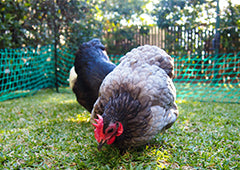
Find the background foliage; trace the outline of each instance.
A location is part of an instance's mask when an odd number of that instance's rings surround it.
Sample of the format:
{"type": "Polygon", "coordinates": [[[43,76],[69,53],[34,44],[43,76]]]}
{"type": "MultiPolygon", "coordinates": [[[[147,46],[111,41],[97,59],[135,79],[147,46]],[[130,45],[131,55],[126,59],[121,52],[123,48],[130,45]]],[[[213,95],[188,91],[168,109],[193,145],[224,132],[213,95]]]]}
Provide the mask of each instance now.
{"type": "Polygon", "coordinates": [[[156,8],[152,14],[157,17],[157,23],[160,28],[166,28],[170,26],[176,26],[183,25],[191,28],[198,26],[202,24],[214,25],[214,24],[211,20],[211,19],[216,17],[216,13],[215,11],[216,7],[216,3],[213,1],[210,2],[206,0],[162,0],[156,4],[156,8]],[[206,13],[204,20],[200,20],[201,16],[202,18],[204,14],[205,11],[206,13]]]}
{"type": "Polygon", "coordinates": [[[185,41],[188,41],[188,46],[193,45],[195,40],[199,37],[204,37],[203,40],[204,46],[193,46],[191,53],[192,52],[197,51],[199,54],[203,51],[215,50],[215,48],[219,48],[218,51],[222,53],[238,52],[240,44],[239,41],[240,17],[239,13],[240,9],[240,5],[233,5],[230,0],[228,0],[228,6],[219,12],[220,18],[219,28],[218,30],[220,33],[220,46],[216,47],[213,42],[216,38],[216,27],[217,23],[216,19],[217,15],[217,0],[161,0],[156,5],[156,7],[152,13],[152,15],[156,17],[156,21],[159,28],[163,28],[170,29],[169,34],[167,34],[169,40],[170,40],[168,44],[170,44],[167,48],[170,52],[174,50],[185,52],[186,50],[184,46],[179,46],[182,40],[175,37],[185,37],[185,41]],[[209,30],[211,32],[212,29],[212,33],[208,33],[209,30]],[[189,41],[189,37],[193,39],[189,41]],[[175,32],[177,26],[178,30],[175,32]]]}
{"type": "Polygon", "coordinates": [[[141,14],[147,12],[146,6],[151,0],[125,0],[121,1],[117,0],[111,0],[109,1],[105,1],[99,5],[100,15],[101,13],[101,19],[103,22],[103,26],[104,36],[103,40],[107,45],[107,49],[108,53],[113,54],[124,54],[129,51],[133,48],[137,47],[139,44],[137,43],[135,38],[136,32],[141,26],[136,24],[142,23],[141,14]],[[119,46],[121,48],[115,48],[119,46]]]}
{"type": "MultiPolygon", "coordinates": [[[[58,44],[64,45],[75,51],[79,44],[88,40],[94,37],[101,37],[103,41],[106,45],[110,54],[124,54],[134,47],[138,46],[135,35],[138,29],[138,35],[144,35],[149,34],[149,27],[152,26],[143,15],[151,16],[156,19],[151,23],[156,25],[160,28],[170,29],[170,27],[177,26],[185,27],[185,30],[198,29],[200,25],[207,29],[215,29],[216,8],[217,0],[164,0],[158,1],[154,4],[152,0],[125,0],[121,1],[115,0],[103,0],[99,1],[91,0],[47,0],[43,1],[39,0],[4,0],[0,2],[0,49],[9,48],[17,48],[27,46],[37,47],[39,45],[53,44],[56,40],[58,44]],[[150,8],[148,4],[152,4],[150,8]]],[[[220,12],[220,18],[221,40],[222,48],[226,49],[230,52],[234,51],[239,45],[240,13],[240,5],[234,5],[228,0],[228,7],[220,12]]],[[[179,48],[179,43],[177,39],[170,34],[168,35],[170,45],[166,47],[169,52],[174,49],[180,50],[184,51],[184,47],[179,48]]],[[[209,39],[213,39],[215,36],[209,36],[209,39]]]]}
{"type": "Polygon", "coordinates": [[[44,1],[34,0],[6,0],[0,2],[1,9],[0,10],[0,48],[16,48],[24,46],[31,46],[35,47],[39,45],[43,45],[50,44],[54,43],[56,37],[56,41],[63,41],[69,47],[75,49],[78,45],[80,41],[86,41],[90,39],[94,36],[101,36],[102,23],[95,19],[94,15],[96,12],[95,6],[97,2],[81,0],[48,0],[44,1]]]}

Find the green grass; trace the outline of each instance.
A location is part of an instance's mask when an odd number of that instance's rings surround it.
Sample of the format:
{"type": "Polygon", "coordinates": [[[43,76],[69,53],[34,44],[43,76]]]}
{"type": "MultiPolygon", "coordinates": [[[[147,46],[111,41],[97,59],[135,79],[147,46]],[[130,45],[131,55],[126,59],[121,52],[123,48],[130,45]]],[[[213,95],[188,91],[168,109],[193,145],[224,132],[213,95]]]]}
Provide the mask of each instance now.
{"type": "Polygon", "coordinates": [[[182,101],[178,101],[180,115],[173,127],[164,134],[160,134],[150,143],[146,146],[136,149],[129,149],[124,153],[120,153],[115,147],[105,146],[101,152],[98,152],[96,139],[94,139],[93,128],[89,121],[90,113],[87,112],[76,102],[74,94],[68,89],[60,89],[60,94],[49,89],[39,91],[36,95],[17,99],[0,102],[0,169],[88,169],[154,169],[158,168],[175,169],[240,169],[240,122],[239,118],[240,108],[240,104],[232,104],[182,101]]]}

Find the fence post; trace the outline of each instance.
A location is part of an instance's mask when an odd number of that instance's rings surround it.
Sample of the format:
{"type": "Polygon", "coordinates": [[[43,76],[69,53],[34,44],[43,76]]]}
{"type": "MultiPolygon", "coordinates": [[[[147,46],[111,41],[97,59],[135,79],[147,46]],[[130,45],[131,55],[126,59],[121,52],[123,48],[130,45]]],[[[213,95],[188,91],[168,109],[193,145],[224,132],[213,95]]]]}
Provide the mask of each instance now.
{"type": "Polygon", "coordinates": [[[58,44],[57,39],[57,33],[56,18],[56,9],[55,4],[56,6],[56,0],[54,0],[53,3],[53,7],[54,11],[53,13],[54,23],[53,21],[54,29],[54,51],[55,67],[55,85],[57,93],[59,92],[58,83],[58,76],[57,71],[58,73],[57,62],[57,42],[58,44]]]}
{"type": "Polygon", "coordinates": [[[216,26],[216,34],[214,38],[215,38],[215,48],[214,46],[215,50],[215,54],[218,54],[219,53],[220,43],[220,29],[219,31],[220,23],[220,13],[219,4],[219,0],[217,0],[217,8],[216,13],[217,11],[216,26]]]}
{"type": "Polygon", "coordinates": [[[219,4],[219,0],[215,0],[217,1],[217,7],[216,11],[217,15],[216,20],[216,26],[215,31],[216,29],[215,33],[216,31],[213,42],[214,54],[214,63],[215,61],[214,68],[214,73],[213,82],[215,85],[218,81],[217,82],[218,70],[218,57],[220,45],[220,29],[219,31],[220,23],[220,13],[219,4]]]}

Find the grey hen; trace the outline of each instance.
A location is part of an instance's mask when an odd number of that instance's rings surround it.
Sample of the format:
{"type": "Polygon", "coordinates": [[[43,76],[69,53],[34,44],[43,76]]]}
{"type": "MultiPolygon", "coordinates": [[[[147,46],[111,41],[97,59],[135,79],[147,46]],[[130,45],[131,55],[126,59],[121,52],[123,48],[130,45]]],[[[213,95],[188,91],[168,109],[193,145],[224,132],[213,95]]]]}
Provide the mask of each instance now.
{"type": "Polygon", "coordinates": [[[171,127],[178,117],[178,110],[175,102],[176,96],[176,91],[172,81],[173,75],[173,60],[165,51],[155,46],[145,45],[137,48],[128,53],[122,58],[120,63],[112,72],[107,75],[100,86],[99,95],[91,114],[91,120],[96,128],[95,131],[95,137],[99,144],[99,150],[104,143],[112,144],[120,148],[127,148],[131,146],[137,146],[144,145],[162,131],[171,127]]]}

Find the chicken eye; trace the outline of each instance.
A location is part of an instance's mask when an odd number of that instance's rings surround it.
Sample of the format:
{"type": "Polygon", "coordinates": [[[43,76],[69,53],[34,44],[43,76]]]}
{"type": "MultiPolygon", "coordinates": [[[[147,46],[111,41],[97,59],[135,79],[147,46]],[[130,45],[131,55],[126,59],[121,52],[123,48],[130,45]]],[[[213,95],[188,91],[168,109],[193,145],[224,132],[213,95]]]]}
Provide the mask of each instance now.
{"type": "Polygon", "coordinates": [[[112,133],[113,132],[113,128],[112,128],[108,130],[107,133],[112,133]]]}

